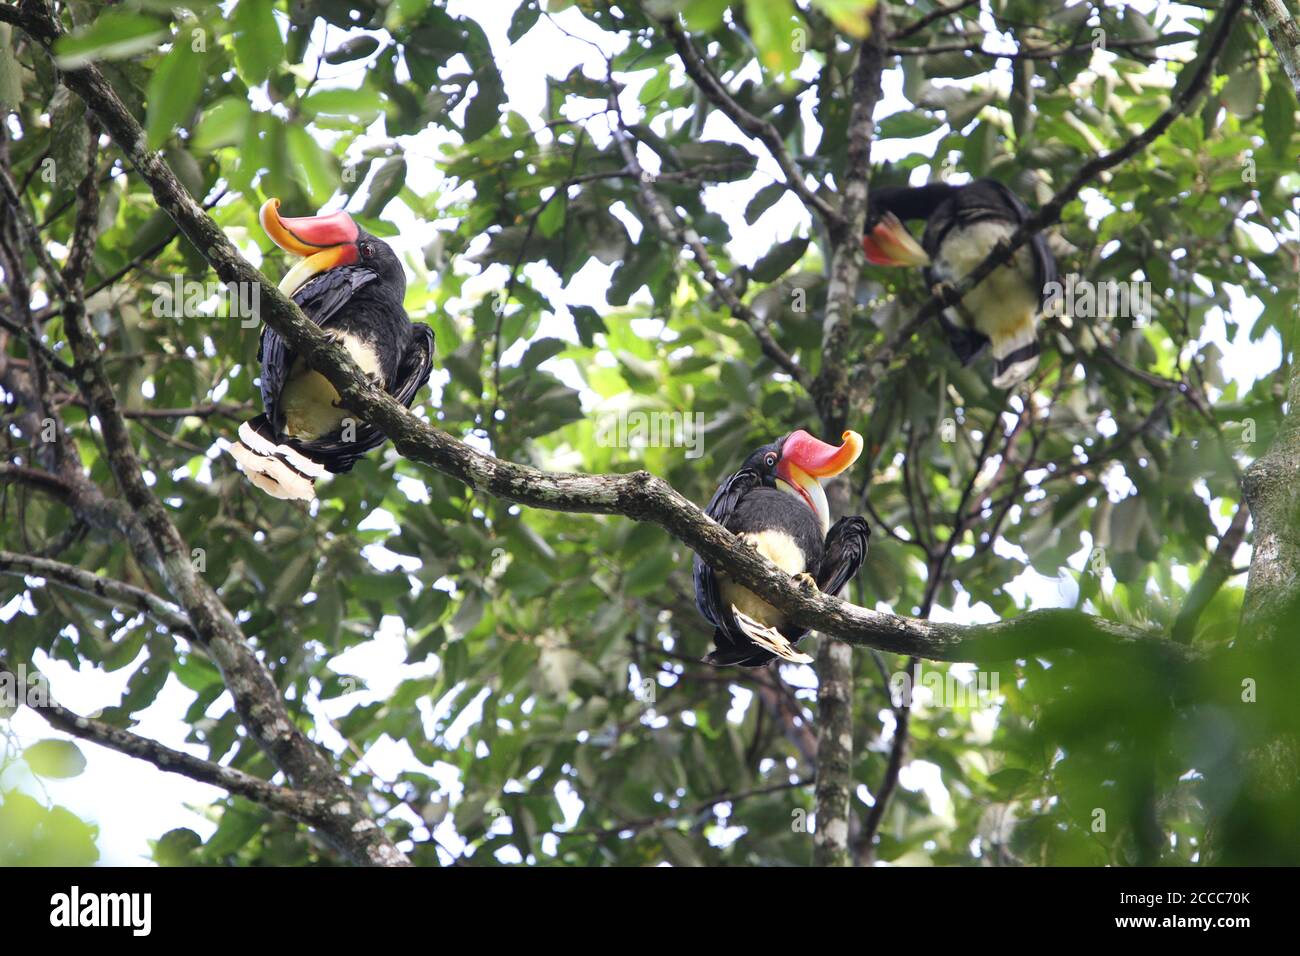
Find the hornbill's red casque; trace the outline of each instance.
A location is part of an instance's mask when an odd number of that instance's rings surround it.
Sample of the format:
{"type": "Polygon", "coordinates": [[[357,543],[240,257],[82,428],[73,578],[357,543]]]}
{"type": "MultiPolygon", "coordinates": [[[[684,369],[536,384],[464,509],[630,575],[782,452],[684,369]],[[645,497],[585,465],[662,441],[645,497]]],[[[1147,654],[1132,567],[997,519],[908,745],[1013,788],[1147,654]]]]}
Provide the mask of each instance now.
{"type": "MultiPolygon", "coordinates": [[[[982,262],[999,240],[1009,238],[1031,214],[1025,204],[1008,188],[995,180],[981,179],[960,187],[939,182],[917,187],[883,187],[870,189],[868,216],[863,244],[868,261],[880,265],[924,267],[927,286],[955,284],[982,262]],[[922,242],[919,246],[902,222],[916,219],[926,220],[922,242]]],[[[990,342],[996,370],[992,382],[998,388],[1010,388],[1027,378],[1039,363],[1037,326],[1043,311],[1047,285],[1057,278],[1056,262],[1040,232],[954,306],[940,316],[954,350],[964,365],[970,362],[986,342],[990,342]]]]}
{"type": "MultiPolygon", "coordinates": [[[[411,323],[403,308],[406,281],[402,265],[389,245],[361,230],[345,211],[315,217],[281,218],[278,199],[269,199],[260,210],[261,225],[277,246],[304,258],[287,273],[278,287],[314,322],[343,345],[375,383],[407,407],[431,375],[434,335],[429,326],[411,323]]],[[[261,363],[260,389],[265,412],[240,426],[238,440],[229,450],[253,484],[277,498],[312,500],[315,481],[326,474],[348,472],[359,458],[383,443],[386,437],[372,426],[353,419],[341,405],[339,394],[322,374],[312,370],[274,330],[263,327],[258,356],[261,363]]]]}
{"type": "MultiPolygon", "coordinates": [[[[862,516],[843,517],[832,526],[823,483],[846,471],[858,459],[864,443],[858,433],[846,430],[839,448],[822,442],[800,429],[751,453],[739,471],[724,480],[706,509],[707,514],[783,570],[829,594],[837,594],[859,570],[867,551],[870,529],[862,516]]],[[[703,562],[697,555],[692,566],[698,611],[714,626],[715,649],[703,661],[716,665],[762,666],[777,657],[799,664],[813,660],[793,647],[807,631],[787,624],[783,615],[762,599],[703,562]]]]}

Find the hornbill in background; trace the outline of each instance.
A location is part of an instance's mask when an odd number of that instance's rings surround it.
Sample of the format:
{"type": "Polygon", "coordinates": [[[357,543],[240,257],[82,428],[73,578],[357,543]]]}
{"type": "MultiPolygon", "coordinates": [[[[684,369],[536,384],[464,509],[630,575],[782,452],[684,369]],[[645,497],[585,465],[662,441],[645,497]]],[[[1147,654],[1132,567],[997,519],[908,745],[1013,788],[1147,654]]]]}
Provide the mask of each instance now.
{"type": "MultiPolygon", "coordinates": [[[[408,408],[431,373],[434,336],[429,326],[411,323],[403,308],[406,279],[400,260],[386,243],[361,230],[345,211],[315,217],[281,218],[278,199],[269,199],[260,210],[260,222],[276,246],[304,258],[288,272],[278,286],[314,322],[343,345],[373,382],[408,408]]],[[[240,426],[237,442],[229,450],[253,484],[277,498],[312,500],[315,482],[326,474],[348,472],[359,458],[383,443],[386,437],[372,426],[355,420],[341,404],[339,394],[324,376],[310,368],[275,331],[264,326],[259,346],[260,384],[264,413],[240,426]]]]}
{"type": "MultiPolygon", "coordinates": [[[[1003,184],[983,178],[960,187],[937,181],[920,187],[872,187],[863,246],[869,262],[879,265],[923,267],[928,287],[955,284],[982,262],[999,240],[1008,239],[1031,214],[1025,204],[1003,184]],[[919,246],[902,222],[926,220],[922,241],[919,246]]],[[[1038,322],[1043,312],[1047,285],[1057,278],[1056,262],[1040,232],[1018,249],[1009,262],[996,269],[954,306],[944,310],[940,317],[956,355],[967,365],[988,341],[996,364],[992,385],[1009,389],[1029,376],[1039,363],[1038,322]]]]}
{"type": "MultiPolygon", "coordinates": [[[[851,467],[860,455],[864,442],[857,432],[845,431],[839,448],[822,442],[800,429],[749,454],[740,470],[723,481],[705,512],[781,569],[826,593],[837,594],[858,571],[866,554],[870,530],[862,516],[844,517],[831,526],[829,507],[823,484],[851,467]]],[[[696,556],[692,564],[697,608],[714,627],[715,650],[703,659],[713,665],[762,666],[777,657],[799,664],[813,660],[793,647],[807,631],[787,624],[783,614],[721,572],[716,572],[696,556]]]]}

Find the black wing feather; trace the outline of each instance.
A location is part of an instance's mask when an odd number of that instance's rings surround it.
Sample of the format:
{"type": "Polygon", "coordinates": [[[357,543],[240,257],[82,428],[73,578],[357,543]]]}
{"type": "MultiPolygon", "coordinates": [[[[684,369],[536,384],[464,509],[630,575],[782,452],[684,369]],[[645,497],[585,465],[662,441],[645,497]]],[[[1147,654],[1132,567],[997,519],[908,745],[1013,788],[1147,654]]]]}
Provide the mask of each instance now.
{"type": "MultiPolygon", "coordinates": [[[[697,607],[700,612],[711,624],[725,631],[735,629],[734,620],[729,609],[724,606],[719,594],[715,572],[695,554],[693,565],[693,575],[697,607]]],[[[741,498],[748,492],[762,484],[762,479],[755,471],[743,469],[725,480],[715,493],[705,511],[707,515],[725,527],[741,498]]]]}
{"type": "MultiPolygon", "coordinates": [[[[344,473],[350,470],[358,460],[387,441],[385,434],[370,424],[357,421],[353,441],[327,437],[310,441],[293,441],[293,446],[320,460],[331,473],[344,473]]],[[[411,406],[417,393],[426,384],[431,372],[434,347],[434,332],[426,324],[412,324],[412,335],[389,393],[406,407],[411,406]]]]}
{"type": "Polygon", "coordinates": [[[827,534],[821,567],[818,576],[818,589],[824,593],[836,595],[851,581],[861,567],[867,552],[871,532],[866,520],[859,515],[840,518],[831,528],[827,534]]]}
{"type": "MultiPolygon", "coordinates": [[[[380,277],[370,270],[352,266],[344,266],[321,273],[311,279],[295,292],[292,299],[317,326],[324,327],[358,290],[380,277]]],[[[258,358],[261,364],[261,394],[266,415],[278,432],[284,424],[278,416],[277,401],[297,356],[278,333],[264,325],[259,343],[258,358]]]]}

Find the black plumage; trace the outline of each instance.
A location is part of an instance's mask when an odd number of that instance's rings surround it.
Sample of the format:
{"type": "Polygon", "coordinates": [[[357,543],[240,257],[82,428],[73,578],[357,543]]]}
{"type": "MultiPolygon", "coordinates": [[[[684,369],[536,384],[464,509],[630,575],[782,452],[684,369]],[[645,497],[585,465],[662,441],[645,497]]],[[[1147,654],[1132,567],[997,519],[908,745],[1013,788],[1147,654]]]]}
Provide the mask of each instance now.
{"type": "MultiPolygon", "coordinates": [[[[388,245],[370,237],[376,249],[359,264],[335,268],[313,277],[291,296],[305,314],[321,328],[371,345],[381,362],[377,383],[408,408],[431,374],[434,336],[428,325],[411,323],[404,310],[405,278],[399,261],[388,245]]],[[[298,357],[276,331],[263,327],[258,356],[262,366],[260,386],[267,421],[280,440],[321,464],[332,473],[347,473],[361,457],[384,443],[385,435],[368,424],[357,421],[351,441],[345,441],[342,429],[311,438],[297,438],[285,435],[286,421],[279,398],[298,357]]]]}
{"type": "MultiPolygon", "coordinates": [[[[725,479],[704,511],[731,532],[753,544],[779,534],[797,549],[799,567],[788,566],[784,569],[796,576],[807,574],[823,592],[838,593],[858,571],[866,554],[870,531],[865,519],[858,516],[841,518],[824,534],[817,512],[796,494],[780,488],[778,470],[785,438],[754,451],[736,473],[725,479]]],[[[703,659],[715,665],[763,666],[779,656],[757,643],[733,611],[733,603],[724,592],[736,593],[740,589],[696,556],[693,562],[693,574],[697,609],[714,628],[715,650],[703,659]]],[[[793,646],[808,630],[787,624],[777,613],[757,622],[774,628],[793,646]]],[[[747,596],[762,605],[754,595],[747,596]]]]}
{"type": "MultiPolygon", "coordinates": [[[[428,325],[411,323],[404,309],[405,275],[399,259],[386,243],[358,229],[343,212],[315,219],[280,219],[275,199],[262,208],[263,223],[276,243],[305,258],[281,284],[310,320],[341,343],[378,386],[409,408],[432,371],[434,336],[428,325]]],[[[349,415],[332,385],[304,361],[277,332],[264,326],[259,344],[260,390],[265,412],[242,425],[231,452],[252,482],[275,497],[312,499],[315,481],[327,473],[347,473],[359,459],[386,441],[383,432],[349,415]]]]}
{"type": "MultiPolygon", "coordinates": [[[[991,251],[998,240],[1009,237],[1031,214],[1024,202],[1003,183],[981,178],[961,187],[939,182],[917,187],[881,187],[870,190],[866,245],[869,259],[877,264],[922,264],[927,286],[957,283],[991,251]],[[920,248],[923,255],[898,259],[880,250],[905,246],[911,238],[890,219],[926,221],[920,248]]],[[[994,384],[1007,388],[1029,376],[1038,358],[1037,322],[1045,307],[1050,283],[1057,281],[1057,265],[1042,233],[1037,233],[1016,253],[1010,262],[987,277],[956,306],[944,310],[940,317],[956,355],[966,365],[991,341],[995,360],[994,384]]]]}

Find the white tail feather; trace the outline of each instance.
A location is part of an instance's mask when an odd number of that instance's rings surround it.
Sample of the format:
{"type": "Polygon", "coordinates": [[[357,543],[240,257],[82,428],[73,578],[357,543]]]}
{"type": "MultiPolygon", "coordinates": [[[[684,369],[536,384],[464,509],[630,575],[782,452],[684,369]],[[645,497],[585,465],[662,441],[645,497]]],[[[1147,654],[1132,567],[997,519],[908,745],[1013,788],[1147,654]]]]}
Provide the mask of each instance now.
{"type": "Polygon", "coordinates": [[[998,388],[1011,388],[1028,378],[1038,366],[1039,362],[1037,331],[1037,318],[1035,314],[1009,332],[990,336],[991,352],[997,366],[1001,366],[1002,362],[1017,351],[1032,347],[1033,351],[1004,368],[993,377],[992,384],[998,388]]]}
{"type": "Polygon", "coordinates": [[[241,469],[253,484],[273,497],[292,500],[313,500],[315,496],[314,486],[316,479],[325,475],[326,471],[320,463],[312,461],[288,446],[274,444],[257,433],[247,422],[240,426],[238,440],[228,450],[241,469]]]}
{"type": "Polygon", "coordinates": [[[776,655],[782,659],[794,663],[812,663],[813,657],[796,650],[786,637],[777,630],[762,624],[741,611],[733,604],[731,608],[734,618],[741,629],[754,643],[776,655]]]}

